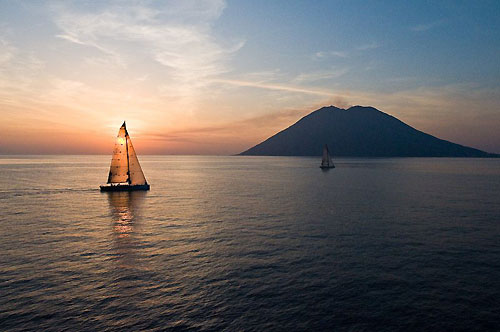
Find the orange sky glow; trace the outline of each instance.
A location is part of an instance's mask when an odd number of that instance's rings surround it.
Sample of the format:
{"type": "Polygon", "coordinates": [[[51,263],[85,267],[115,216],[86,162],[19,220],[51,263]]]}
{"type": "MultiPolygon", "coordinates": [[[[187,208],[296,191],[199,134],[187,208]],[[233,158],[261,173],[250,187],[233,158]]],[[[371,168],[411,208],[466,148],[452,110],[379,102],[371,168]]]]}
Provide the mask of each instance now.
{"type": "MultiPolygon", "coordinates": [[[[438,81],[432,74],[416,79],[413,73],[395,72],[391,62],[384,62],[392,46],[377,36],[338,48],[335,43],[346,43],[340,34],[332,32],[315,44],[302,46],[293,40],[298,34],[279,36],[290,43],[275,50],[272,32],[260,37],[245,30],[232,29],[234,4],[219,0],[199,1],[169,2],[165,5],[135,2],[125,5],[121,2],[97,3],[91,9],[78,2],[4,3],[0,8],[0,78],[0,154],[110,154],[119,126],[125,120],[138,154],[235,154],[247,149],[292,124],[308,113],[323,106],[332,105],[345,108],[354,105],[372,106],[392,115],[416,128],[444,139],[493,152],[500,152],[500,88],[494,84],[478,84],[476,79],[438,81]]],[[[416,25],[401,28],[411,38],[419,38],[446,25],[442,23],[434,25],[416,25]]],[[[311,36],[304,33],[304,42],[311,36]]]]}

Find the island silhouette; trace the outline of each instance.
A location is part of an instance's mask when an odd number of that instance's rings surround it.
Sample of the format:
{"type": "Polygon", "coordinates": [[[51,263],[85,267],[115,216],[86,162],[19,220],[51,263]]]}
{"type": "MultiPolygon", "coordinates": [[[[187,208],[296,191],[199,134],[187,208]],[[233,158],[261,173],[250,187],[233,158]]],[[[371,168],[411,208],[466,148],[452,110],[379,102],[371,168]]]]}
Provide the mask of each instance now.
{"type": "Polygon", "coordinates": [[[500,155],[491,153],[443,140],[418,130],[391,116],[372,107],[354,106],[347,109],[338,108],[334,106],[328,106],[319,109],[305,116],[291,126],[279,132],[266,140],[243,152],[239,155],[285,156],[321,156],[323,146],[327,144],[334,156],[357,157],[500,157],[500,155]]]}

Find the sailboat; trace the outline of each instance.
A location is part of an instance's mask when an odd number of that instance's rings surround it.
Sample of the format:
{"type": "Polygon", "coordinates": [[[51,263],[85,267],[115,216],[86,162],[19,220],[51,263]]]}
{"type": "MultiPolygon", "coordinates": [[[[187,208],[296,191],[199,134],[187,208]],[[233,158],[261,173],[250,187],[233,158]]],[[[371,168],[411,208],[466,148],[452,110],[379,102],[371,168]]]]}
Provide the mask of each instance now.
{"type": "Polygon", "coordinates": [[[335,167],[332,160],[327,144],[325,144],[323,150],[322,162],[321,163],[320,168],[324,169],[335,168],[335,167]]]}
{"type": "Polygon", "coordinates": [[[113,151],[110,169],[108,179],[107,181],[108,185],[99,186],[101,191],[122,191],[145,190],[149,190],[150,186],[147,182],[137,157],[136,153],[129,135],[127,131],[125,121],[120,128],[118,134],[113,151]]]}

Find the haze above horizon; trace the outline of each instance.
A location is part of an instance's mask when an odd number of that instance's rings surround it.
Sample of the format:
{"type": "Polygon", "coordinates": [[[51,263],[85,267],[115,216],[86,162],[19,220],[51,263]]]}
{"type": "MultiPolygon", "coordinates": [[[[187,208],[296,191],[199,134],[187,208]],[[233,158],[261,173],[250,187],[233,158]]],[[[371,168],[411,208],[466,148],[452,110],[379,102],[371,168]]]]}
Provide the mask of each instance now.
{"type": "Polygon", "coordinates": [[[418,129],[443,139],[500,154],[500,4],[496,1],[399,2],[369,3],[358,1],[287,2],[283,1],[209,1],[109,1],[50,1],[44,2],[0,1],[0,154],[110,153],[119,126],[125,119],[138,154],[234,154],[243,151],[289,126],[313,110],[331,104],[344,108],[354,105],[372,106],[418,129]]]}

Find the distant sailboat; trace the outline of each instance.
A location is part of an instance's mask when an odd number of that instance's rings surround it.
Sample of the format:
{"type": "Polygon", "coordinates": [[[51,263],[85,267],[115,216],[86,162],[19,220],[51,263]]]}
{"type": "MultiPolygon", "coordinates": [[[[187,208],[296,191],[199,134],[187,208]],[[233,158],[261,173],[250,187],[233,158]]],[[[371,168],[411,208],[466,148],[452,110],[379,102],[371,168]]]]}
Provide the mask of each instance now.
{"type": "Polygon", "coordinates": [[[321,164],[320,168],[324,169],[335,168],[330,154],[329,151],[327,144],[325,144],[323,150],[323,155],[321,164]]]}
{"type": "Polygon", "coordinates": [[[109,174],[107,182],[110,185],[100,186],[101,191],[121,191],[144,190],[149,190],[150,186],[147,182],[138,160],[137,156],[124,122],[120,128],[119,131],[113,152],[109,174]]]}

